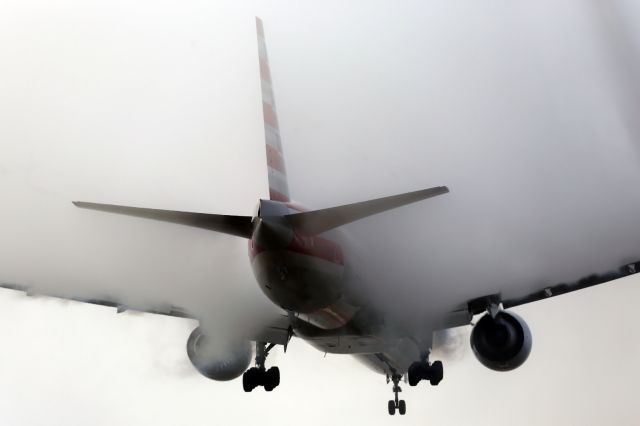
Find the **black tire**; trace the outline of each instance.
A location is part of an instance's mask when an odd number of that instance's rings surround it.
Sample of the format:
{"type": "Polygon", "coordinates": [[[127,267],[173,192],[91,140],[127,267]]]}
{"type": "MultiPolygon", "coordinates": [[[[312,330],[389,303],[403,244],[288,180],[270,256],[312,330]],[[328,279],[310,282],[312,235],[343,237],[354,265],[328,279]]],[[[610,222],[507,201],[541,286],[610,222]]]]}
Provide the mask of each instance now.
{"type": "Polygon", "coordinates": [[[273,367],[268,370],[271,372],[274,385],[274,387],[275,387],[279,386],[280,382],[280,372],[278,367],[273,367]]]}
{"type": "Polygon", "coordinates": [[[391,400],[389,400],[388,403],[388,411],[390,415],[395,415],[395,411],[396,409],[395,405],[395,401],[391,400]]]}
{"type": "Polygon", "coordinates": [[[278,367],[272,367],[263,374],[265,374],[264,381],[264,385],[265,391],[270,392],[280,384],[280,373],[278,367]]]}
{"type": "Polygon", "coordinates": [[[407,373],[408,377],[408,381],[410,386],[415,386],[419,383],[422,378],[422,364],[419,362],[415,362],[410,365],[407,373]]]}
{"type": "Polygon", "coordinates": [[[250,392],[257,386],[258,370],[254,367],[247,370],[243,375],[243,388],[245,392],[250,392]]]}
{"type": "Polygon", "coordinates": [[[406,405],[405,400],[401,400],[399,401],[398,410],[400,415],[405,415],[406,411],[406,405]]]}
{"type": "Polygon", "coordinates": [[[436,361],[430,366],[431,374],[430,383],[432,386],[436,386],[440,383],[443,378],[443,365],[441,361],[436,361]]]}

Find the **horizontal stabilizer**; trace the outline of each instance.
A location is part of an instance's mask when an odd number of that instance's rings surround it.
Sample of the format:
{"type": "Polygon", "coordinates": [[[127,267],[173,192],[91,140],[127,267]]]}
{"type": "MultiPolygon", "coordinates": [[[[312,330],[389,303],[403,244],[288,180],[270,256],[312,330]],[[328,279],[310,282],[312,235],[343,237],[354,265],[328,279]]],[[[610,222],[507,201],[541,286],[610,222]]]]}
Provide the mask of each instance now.
{"type": "Polygon", "coordinates": [[[318,234],[361,219],[373,215],[419,201],[443,194],[448,193],[449,189],[445,186],[441,186],[432,188],[351,204],[330,208],[286,215],[285,218],[289,224],[294,228],[310,234],[318,234]]]}
{"type": "Polygon", "coordinates": [[[150,219],[206,229],[218,232],[246,238],[251,238],[252,230],[252,218],[249,216],[236,216],[176,211],[103,204],[84,202],[72,202],[76,207],[137,217],[150,219]]]}

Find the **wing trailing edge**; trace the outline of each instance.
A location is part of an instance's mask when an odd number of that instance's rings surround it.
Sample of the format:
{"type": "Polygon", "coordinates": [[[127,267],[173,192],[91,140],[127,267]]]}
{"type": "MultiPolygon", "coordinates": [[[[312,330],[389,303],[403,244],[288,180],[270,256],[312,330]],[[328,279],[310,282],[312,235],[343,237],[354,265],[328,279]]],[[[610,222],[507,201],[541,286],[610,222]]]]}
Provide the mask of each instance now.
{"type": "Polygon", "coordinates": [[[437,196],[448,193],[449,189],[445,186],[439,186],[417,191],[391,196],[345,205],[324,209],[287,215],[283,216],[290,226],[309,234],[319,234],[349,223],[389,210],[437,196]]]}
{"type": "Polygon", "coordinates": [[[73,203],[76,207],[149,219],[200,228],[245,238],[251,238],[252,230],[252,217],[248,216],[239,216],[189,212],[144,208],[116,205],[74,201],[73,203]]]}

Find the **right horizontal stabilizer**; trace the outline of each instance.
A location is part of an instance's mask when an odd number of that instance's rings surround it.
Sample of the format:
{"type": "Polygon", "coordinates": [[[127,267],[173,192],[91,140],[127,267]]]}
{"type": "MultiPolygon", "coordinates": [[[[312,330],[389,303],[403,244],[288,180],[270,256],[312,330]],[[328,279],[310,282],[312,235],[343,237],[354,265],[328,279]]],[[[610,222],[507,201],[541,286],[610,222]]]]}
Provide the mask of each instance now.
{"type": "Polygon", "coordinates": [[[356,203],[324,209],[286,215],[285,218],[290,225],[294,228],[313,235],[318,234],[361,219],[379,213],[412,203],[443,194],[448,193],[449,189],[445,186],[440,186],[427,189],[356,203]]]}
{"type": "Polygon", "coordinates": [[[206,229],[245,238],[251,238],[252,230],[252,217],[246,216],[223,215],[154,209],[94,203],[84,202],[72,202],[76,207],[83,208],[150,219],[206,229]]]}

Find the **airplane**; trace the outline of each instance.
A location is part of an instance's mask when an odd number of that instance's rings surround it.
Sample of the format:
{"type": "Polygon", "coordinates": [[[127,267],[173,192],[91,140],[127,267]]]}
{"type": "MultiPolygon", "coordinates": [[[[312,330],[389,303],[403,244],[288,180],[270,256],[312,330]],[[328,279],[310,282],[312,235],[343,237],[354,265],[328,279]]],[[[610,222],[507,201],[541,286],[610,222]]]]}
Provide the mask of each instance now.
{"type": "MultiPolygon", "coordinates": [[[[406,414],[406,402],[399,398],[401,380],[405,379],[411,387],[423,382],[436,386],[443,380],[443,363],[430,358],[434,332],[471,324],[476,315],[483,315],[473,326],[469,342],[474,354],[485,367],[498,371],[511,371],[524,364],[532,350],[532,334],[525,320],[508,309],[521,305],[550,298],[637,273],[640,269],[640,262],[628,263],[615,270],[579,279],[574,282],[542,287],[535,291],[511,297],[479,290],[476,296],[455,306],[430,330],[411,330],[386,322],[383,314],[371,304],[363,292],[366,287],[359,276],[350,272],[349,239],[342,226],[410,204],[445,195],[450,191],[447,186],[437,186],[401,194],[317,210],[308,210],[290,197],[288,182],[262,21],[256,17],[256,23],[269,194],[269,199],[260,199],[254,214],[245,216],[165,210],[77,201],[72,203],[79,208],[138,217],[204,229],[246,239],[250,264],[258,285],[269,300],[282,310],[282,315],[270,323],[256,324],[256,331],[250,336],[240,336],[223,347],[213,344],[217,337],[208,333],[206,321],[187,309],[173,305],[165,309],[149,309],[126,305],[116,300],[96,299],[48,294],[57,297],[116,308],[118,312],[133,310],[199,320],[200,324],[191,333],[187,341],[187,354],[196,370],[210,380],[225,381],[242,377],[243,390],[248,393],[260,386],[269,393],[280,385],[280,371],[276,365],[267,369],[266,362],[270,351],[279,344],[286,349],[293,336],[306,341],[323,353],[353,355],[375,371],[386,376],[394,395],[387,405],[389,415],[406,414]]],[[[34,293],[34,289],[21,285],[0,283],[0,287],[34,293]]]]}

